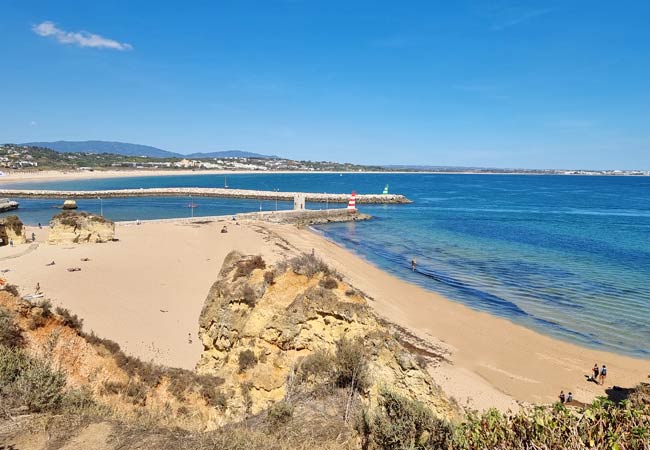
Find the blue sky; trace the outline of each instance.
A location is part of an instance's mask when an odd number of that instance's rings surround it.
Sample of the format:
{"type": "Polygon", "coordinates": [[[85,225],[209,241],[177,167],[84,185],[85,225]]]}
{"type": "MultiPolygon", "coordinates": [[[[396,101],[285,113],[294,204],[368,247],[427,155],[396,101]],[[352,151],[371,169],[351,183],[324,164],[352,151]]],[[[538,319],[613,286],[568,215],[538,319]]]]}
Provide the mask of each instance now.
{"type": "Polygon", "coordinates": [[[501,0],[413,1],[347,0],[200,0],[180,2],[0,0],[0,142],[103,139],[139,143],[182,152],[240,149],[301,159],[330,160],[373,163],[555,168],[650,168],[650,1],[563,0],[529,1],[501,0]]]}

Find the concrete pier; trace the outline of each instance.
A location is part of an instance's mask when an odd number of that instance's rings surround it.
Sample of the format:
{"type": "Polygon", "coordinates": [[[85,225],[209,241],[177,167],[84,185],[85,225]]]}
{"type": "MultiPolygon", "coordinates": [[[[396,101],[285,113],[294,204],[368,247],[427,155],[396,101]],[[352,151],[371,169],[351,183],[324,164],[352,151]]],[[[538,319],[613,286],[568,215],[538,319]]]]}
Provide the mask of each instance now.
{"type": "MultiPolygon", "coordinates": [[[[307,202],[332,203],[347,203],[351,194],[331,194],[269,191],[216,188],[187,188],[152,188],[86,191],[46,190],[0,189],[0,196],[32,198],[78,199],[91,198],[156,197],[181,197],[185,196],[202,197],[231,198],[269,200],[293,201],[296,196],[304,195],[307,202]]],[[[402,195],[392,194],[358,194],[355,201],[359,204],[397,204],[412,203],[409,199],[402,195]]]]}

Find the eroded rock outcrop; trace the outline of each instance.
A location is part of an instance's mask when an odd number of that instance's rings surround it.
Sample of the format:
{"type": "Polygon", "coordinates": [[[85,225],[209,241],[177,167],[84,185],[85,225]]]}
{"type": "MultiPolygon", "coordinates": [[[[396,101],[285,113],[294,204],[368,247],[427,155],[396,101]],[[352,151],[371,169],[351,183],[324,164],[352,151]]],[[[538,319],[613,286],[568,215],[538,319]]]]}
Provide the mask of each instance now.
{"type": "Polygon", "coordinates": [[[15,215],[11,215],[0,219],[0,245],[8,245],[10,241],[14,244],[22,244],[26,242],[25,232],[25,228],[19,217],[15,215]]]}
{"type": "Polygon", "coordinates": [[[53,217],[50,223],[50,231],[48,237],[48,243],[53,244],[86,243],[98,243],[110,241],[114,238],[115,230],[115,224],[111,221],[101,216],[94,215],[83,212],[65,211],[53,217]]]}
{"type": "Polygon", "coordinates": [[[357,342],[363,350],[367,379],[358,391],[362,401],[371,408],[376,405],[379,391],[386,388],[422,402],[443,418],[453,416],[453,408],[415,358],[371,311],[362,294],[344,282],[319,261],[306,255],[299,261],[280,263],[268,269],[260,257],[246,256],[233,252],[226,258],[218,280],[209,291],[200,319],[200,336],[205,350],[196,368],[199,373],[215,375],[225,380],[222,390],[228,400],[225,418],[231,420],[260,412],[290,397],[303,374],[302,365],[316,354],[329,355],[318,370],[328,372],[328,365],[338,364],[341,342],[357,342]]]}

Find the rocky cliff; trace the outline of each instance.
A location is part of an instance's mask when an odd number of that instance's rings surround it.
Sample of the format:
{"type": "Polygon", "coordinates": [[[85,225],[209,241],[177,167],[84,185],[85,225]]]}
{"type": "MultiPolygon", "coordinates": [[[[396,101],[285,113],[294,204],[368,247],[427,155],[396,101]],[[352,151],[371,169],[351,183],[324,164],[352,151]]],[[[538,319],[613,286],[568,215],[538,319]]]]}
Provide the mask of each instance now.
{"type": "Polygon", "coordinates": [[[114,238],[115,226],[113,222],[101,216],[94,215],[82,212],[65,211],[53,217],[50,223],[50,230],[47,243],[54,244],[85,243],[98,243],[110,241],[114,238]]]}
{"type": "Polygon", "coordinates": [[[14,215],[10,215],[0,219],[0,239],[2,239],[1,245],[7,245],[11,241],[15,244],[22,244],[26,242],[25,232],[25,228],[19,217],[14,215]]]}
{"type": "Polygon", "coordinates": [[[215,375],[225,380],[221,388],[228,400],[225,416],[232,419],[258,413],[281,401],[304,392],[306,384],[312,388],[347,389],[350,393],[350,401],[360,401],[364,407],[376,407],[380,390],[387,389],[423,403],[441,417],[451,417],[454,409],[434,384],[420,361],[403,346],[398,339],[372,313],[363,294],[348,285],[318,259],[307,255],[268,268],[260,257],[246,256],[233,252],[226,258],[218,280],[209,291],[200,319],[200,336],[205,350],[197,367],[198,373],[215,375]]]}

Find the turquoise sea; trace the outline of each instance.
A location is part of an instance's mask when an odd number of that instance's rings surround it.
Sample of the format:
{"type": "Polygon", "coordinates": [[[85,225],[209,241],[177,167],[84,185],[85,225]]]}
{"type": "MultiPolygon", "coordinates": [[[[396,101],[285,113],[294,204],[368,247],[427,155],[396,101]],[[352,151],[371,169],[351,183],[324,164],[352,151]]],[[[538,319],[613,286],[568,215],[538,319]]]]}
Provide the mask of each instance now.
{"type": "MultiPolygon", "coordinates": [[[[312,192],[340,192],[379,193],[388,182],[391,192],[404,194],[415,202],[409,205],[359,206],[375,217],[371,222],[319,226],[318,230],[327,237],[354,251],[384,270],[476,309],[485,311],[550,335],[580,344],[644,358],[650,357],[650,178],[635,177],[393,174],[264,174],[227,176],[231,188],[272,189],[312,192]],[[414,257],[418,262],[418,272],[411,272],[409,262],[414,257]]],[[[182,186],[222,187],[224,183],[223,175],[190,175],[15,184],[11,187],[66,189],[105,189],[182,186]]],[[[102,205],[105,215],[115,220],[126,220],[190,216],[189,198],[103,199],[102,205]]],[[[275,201],[266,201],[195,198],[195,215],[215,215],[276,209],[275,201]]],[[[18,199],[21,203],[20,217],[28,223],[47,223],[62,201],[18,199]]],[[[100,200],[78,201],[82,210],[99,212],[100,200]]],[[[291,208],[290,203],[278,202],[278,209],[291,208]]],[[[324,204],[313,204],[311,208],[326,208],[324,204]]]]}

